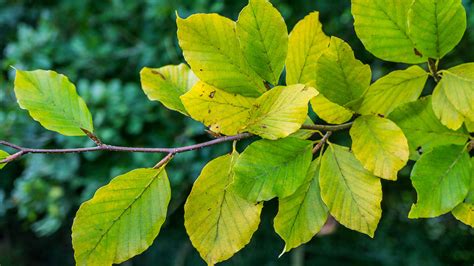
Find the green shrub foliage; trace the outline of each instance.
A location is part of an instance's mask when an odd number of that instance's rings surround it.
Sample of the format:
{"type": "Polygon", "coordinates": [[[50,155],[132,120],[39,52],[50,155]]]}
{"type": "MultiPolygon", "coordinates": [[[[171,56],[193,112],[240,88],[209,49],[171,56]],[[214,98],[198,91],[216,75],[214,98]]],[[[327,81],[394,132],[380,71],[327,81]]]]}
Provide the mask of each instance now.
{"type": "MultiPolygon", "coordinates": [[[[203,168],[185,204],[185,227],[193,245],[209,265],[226,260],[249,243],[260,222],[260,214],[265,201],[278,198],[279,210],[274,222],[275,231],[285,242],[284,253],[307,242],[320,231],[330,214],[345,227],[374,237],[382,212],[382,182],[395,182],[399,171],[411,160],[414,164],[411,179],[418,197],[407,216],[411,218],[431,218],[451,212],[460,221],[474,228],[474,161],[469,154],[474,146],[471,134],[474,130],[474,63],[464,63],[448,69],[438,69],[439,61],[457,45],[466,30],[466,13],[460,0],[404,0],[393,4],[378,0],[352,0],[355,31],[367,50],[380,59],[397,63],[420,64],[394,71],[373,82],[371,67],[359,61],[348,43],[341,39],[323,33],[318,11],[306,15],[289,34],[282,16],[267,0],[250,0],[236,21],[216,14],[195,14],[183,19],[177,14],[177,36],[187,64],[143,68],[140,74],[143,90],[149,99],[202,123],[216,136],[218,142],[253,136],[255,141],[239,153],[234,145],[231,152],[212,160],[203,168]],[[330,142],[331,132],[348,128],[352,141],[351,148],[330,142]],[[330,125],[315,125],[309,116],[310,108],[330,125]],[[429,77],[436,83],[432,95],[421,95],[429,77]]],[[[166,167],[178,150],[163,150],[169,155],[154,167],[137,169],[114,178],[109,184],[99,189],[91,199],[83,203],[77,213],[72,229],[72,240],[77,265],[109,265],[123,262],[146,250],[157,236],[165,219],[171,194],[166,167]]],[[[37,70],[29,71],[16,70],[15,92],[19,105],[46,129],[68,136],[88,136],[96,142],[99,148],[110,149],[95,136],[92,117],[85,103],[67,77],[52,71],[37,70]]],[[[1,168],[23,154],[10,155],[0,149],[1,168]]]]}

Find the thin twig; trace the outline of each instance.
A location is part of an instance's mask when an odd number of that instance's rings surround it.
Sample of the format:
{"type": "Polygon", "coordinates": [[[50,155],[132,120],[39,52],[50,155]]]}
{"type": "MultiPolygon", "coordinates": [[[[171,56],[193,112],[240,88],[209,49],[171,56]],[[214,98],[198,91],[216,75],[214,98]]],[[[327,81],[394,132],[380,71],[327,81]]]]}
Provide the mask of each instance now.
{"type": "MultiPolygon", "coordinates": [[[[93,147],[79,148],[53,149],[39,149],[23,147],[4,141],[0,140],[0,145],[6,146],[18,151],[18,152],[0,161],[0,164],[9,163],[27,154],[58,154],[81,153],[102,151],[117,152],[130,152],[153,153],[166,153],[170,156],[174,156],[176,154],[195,150],[225,142],[236,141],[254,136],[252,133],[243,133],[235,135],[218,137],[210,141],[192,145],[174,148],[146,148],[134,147],[118,146],[103,144],[94,134],[92,140],[98,145],[93,147]]],[[[319,130],[327,132],[325,136],[334,131],[343,130],[352,127],[352,122],[339,125],[303,125],[300,129],[319,130]]],[[[324,136],[322,142],[323,142],[330,136],[327,136],[325,140],[324,136]]]]}
{"type": "Polygon", "coordinates": [[[323,137],[320,141],[320,142],[317,143],[313,149],[312,152],[314,154],[321,149],[326,142],[327,142],[328,138],[332,135],[332,131],[328,131],[323,137]]]}
{"type": "Polygon", "coordinates": [[[350,128],[352,126],[353,122],[351,122],[347,123],[338,125],[304,125],[300,128],[303,129],[315,130],[330,131],[338,131],[350,128]]]}
{"type": "Polygon", "coordinates": [[[142,148],[132,147],[116,146],[103,144],[99,146],[84,148],[58,149],[36,149],[23,147],[4,141],[0,141],[0,144],[14,149],[20,152],[8,157],[0,162],[1,164],[10,162],[19,158],[24,155],[31,153],[34,154],[38,153],[47,154],[57,154],[80,153],[100,151],[121,152],[131,152],[154,153],[162,153],[175,154],[195,150],[214,145],[225,142],[244,139],[253,136],[252,134],[248,133],[237,134],[237,135],[221,137],[213,140],[197,144],[175,148],[142,148]]]}
{"type": "Polygon", "coordinates": [[[157,169],[158,169],[169,162],[174,156],[174,154],[172,153],[170,153],[167,155],[152,168],[157,169]]]}

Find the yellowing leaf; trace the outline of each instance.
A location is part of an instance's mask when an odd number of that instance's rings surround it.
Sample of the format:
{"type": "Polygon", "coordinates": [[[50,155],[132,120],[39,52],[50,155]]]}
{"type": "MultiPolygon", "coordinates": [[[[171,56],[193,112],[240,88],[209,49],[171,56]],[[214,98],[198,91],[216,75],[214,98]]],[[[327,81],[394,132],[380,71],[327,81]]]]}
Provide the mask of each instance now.
{"type": "MultiPolygon", "coordinates": [[[[307,139],[316,134],[316,130],[312,129],[300,129],[290,135],[288,136],[302,139],[307,139]]],[[[304,125],[315,125],[315,124],[308,115],[304,123],[304,125]]]]}
{"type": "Polygon", "coordinates": [[[408,13],[408,26],[409,35],[418,50],[426,57],[434,58],[438,59],[443,57],[455,47],[461,39],[466,29],[466,13],[461,0],[414,0],[408,13]]]}
{"type": "Polygon", "coordinates": [[[461,146],[450,145],[437,147],[430,152],[422,155],[413,168],[411,176],[412,183],[417,192],[417,203],[412,206],[408,218],[422,218],[435,217],[446,213],[452,210],[464,200],[469,190],[471,175],[471,164],[468,152],[461,146]]]}
{"type": "Polygon", "coordinates": [[[31,117],[47,129],[54,131],[67,136],[80,136],[87,135],[81,130],[83,129],[93,133],[93,125],[91,115],[83,99],[77,94],[75,86],[70,82],[66,76],[52,71],[37,70],[33,71],[26,71],[16,70],[15,85],[15,91],[16,97],[21,108],[28,110],[31,117]]]}
{"type": "Polygon", "coordinates": [[[235,154],[218,157],[207,164],[196,181],[185,205],[185,227],[193,245],[199,252],[202,258],[210,265],[223,261],[229,258],[249,243],[253,234],[257,230],[260,220],[260,215],[263,204],[256,204],[248,202],[237,195],[229,186],[233,180],[233,176],[232,169],[239,154],[235,154]]]}
{"type": "Polygon", "coordinates": [[[321,160],[320,181],[321,195],[324,202],[335,219],[348,228],[361,232],[373,237],[382,213],[380,204],[382,199],[382,194],[381,181],[364,168],[351,152],[345,147],[331,144],[325,152],[321,160]]]}
{"type": "Polygon", "coordinates": [[[412,102],[402,105],[389,114],[388,118],[396,123],[402,130],[408,141],[410,152],[410,159],[417,160],[420,156],[420,154],[429,152],[435,147],[449,144],[464,145],[469,136],[465,130],[461,129],[457,131],[453,131],[442,125],[433,112],[431,101],[431,97],[427,97],[414,102],[412,102]]]}
{"type": "Polygon", "coordinates": [[[185,115],[188,115],[179,97],[189,91],[198,80],[192,71],[184,63],[179,65],[171,65],[158,68],[143,68],[140,73],[140,76],[142,88],[149,99],[161,102],[166,108],[180,112],[185,115]]]}
{"type": "MultiPolygon", "coordinates": [[[[0,150],[0,161],[1,161],[7,158],[9,155],[8,153],[2,150],[0,150]]],[[[0,169],[1,169],[7,164],[0,164],[0,169]]]]}
{"type": "Polygon", "coordinates": [[[252,202],[256,202],[269,200],[275,197],[283,198],[291,195],[305,182],[307,171],[310,165],[312,157],[312,142],[295,138],[285,138],[276,141],[266,140],[260,140],[249,145],[239,158],[234,168],[235,175],[234,180],[233,187],[238,194],[244,198],[252,202]]]}
{"type": "Polygon", "coordinates": [[[317,115],[322,119],[328,123],[333,124],[341,124],[346,122],[350,120],[354,114],[354,112],[344,107],[334,103],[330,101],[321,94],[320,94],[315,97],[311,99],[310,103],[312,108],[317,115]]]}
{"type": "Polygon", "coordinates": [[[82,204],[75,217],[72,229],[72,242],[75,253],[74,254],[77,265],[96,265],[101,266],[121,263],[144,251],[151,245],[158,234],[167,214],[167,209],[171,194],[169,182],[165,170],[161,169],[137,169],[115,178],[107,185],[98,190],[92,199],[82,204]]]}
{"type": "Polygon", "coordinates": [[[316,64],[318,59],[324,50],[328,47],[330,39],[322,30],[322,25],[319,20],[319,12],[312,12],[296,24],[294,28],[289,35],[288,54],[286,61],[286,82],[288,85],[300,83],[303,84],[316,80],[316,64]]]}
{"type": "Polygon", "coordinates": [[[362,114],[380,114],[386,116],[398,106],[405,103],[417,100],[423,90],[425,84],[428,77],[428,73],[418,66],[412,66],[405,70],[394,71],[376,81],[375,83],[371,85],[364,96],[358,109],[358,112],[362,114]]]}
{"type": "Polygon", "coordinates": [[[470,188],[467,196],[463,203],[459,204],[452,212],[455,218],[464,223],[474,228],[474,157],[472,157],[471,160],[471,167],[472,165],[471,173],[471,177],[470,188]]]}
{"type": "Polygon", "coordinates": [[[432,95],[432,105],[434,113],[441,123],[447,127],[453,130],[458,130],[462,125],[465,119],[463,115],[457,111],[457,110],[449,100],[446,95],[446,89],[448,89],[445,82],[439,82],[434,91],[432,95]]]}
{"type": "Polygon", "coordinates": [[[335,37],[331,37],[330,46],[323,53],[318,60],[316,68],[316,89],[329,100],[342,106],[352,101],[359,99],[370,85],[371,79],[371,70],[369,65],[365,65],[355,58],[351,47],[341,39],[335,37]]]}
{"type": "Polygon", "coordinates": [[[473,133],[474,131],[474,122],[469,120],[466,120],[465,123],[466,129],[467,127],[468,132],[473,133]]]}
{"type": "Polygon", "coordinates": [[[355,156],[362,164],[364,167],[375,175],[388,180],[396,180],[398,171],[404,167],[408,161],[409,155],[409,150],[408,143],[401,129],[393,122],[385,118],[381,118],[376,116],[362,116],[357,118],[351,128],[350,133],[352,140],[352,149],[355,156]]]}
{"type": "Polygon", "coordinates": [[[301,84],[286,86],[279,86],[274,88],[267,92],[257,99],[251,110],[251,116],[245,129],[249,132],[260,136],[267,139],[273,139],[284,138],[297,131],[305,121],[308,113],[308,104],[311,98],[315,97],[318,93],[315,89],[301,84]]]}
{"type": "Polygon", "coordinates": [[[279,79],[284,66],[288,50],[288,31],[284,20],[278,10],[273,7],[271,3],[266,0],[250,0],[248,5],[244,7],[239,16],[236,26],[237,33],[243,53],[249,64],[262,78],[275,85],[278,84],[279,79]]]}
{"type": "Polygon", "coordinates": [[[183,51],[183,55],[193,71],[200,80],[219,89],[232,93],[237,93],[245,96],[256,97],[266,91],[264,81],[251,69],[242,53],[238,39],[235,30],[235,22],[216,14],[195,14],[185,19],[177,18],[178,34],[179,43],[183,51]]]}
{"type": "Polygon", "coordinates": [[[448,99],[457,110],[460,113],[466,118],[474,122],[474,63],[469,63],[467,64],[463,64],[442,72],[443,77],[439,83],[446,87],[445,92],[448,99]]]}
{"type": "Polygon", "coordinates": [[[299,188],[293,195],[279,200],[279,209],[274,221],[275,230],[285,241],[285,246],[284,251],[287,252],[294,248],[311,240],[311,238],[319,232],[327,220],[328,214],[328,210],[321,198],[319,183],[319,179],[320,159],[313,161],[308,171],[307,176],[308,181],[299,188]]]}
{"type": "Polygon", "coordinates": [[[408,24],[407,22],[408,12],[413,0],[352,0],[352,12],[355,21],[354,25],[357,35],[361,40],[367,50],[377,57],[387,61],[415,64],[427,61],[422,55],[415,50],[415,45],[408,35],[408,24]]]}
{"type": "Polygon", "coordinates": [[[202,82],[198,82],[192,89],[181,97],[181,100],[190,116],[194,119],[203,123],[216,133],[222,133],[228,135],[232,135],[241,132],[250,117],[250,111],[255,100],[254,98],[245,97],[237,94],[231,94],[202,82]]]}
{"type": "Polygon", "coordinates": [[[460,203],[452,212],[453,216],[458,220],[474,228],[474,204],[464,203],[460,203]]]}

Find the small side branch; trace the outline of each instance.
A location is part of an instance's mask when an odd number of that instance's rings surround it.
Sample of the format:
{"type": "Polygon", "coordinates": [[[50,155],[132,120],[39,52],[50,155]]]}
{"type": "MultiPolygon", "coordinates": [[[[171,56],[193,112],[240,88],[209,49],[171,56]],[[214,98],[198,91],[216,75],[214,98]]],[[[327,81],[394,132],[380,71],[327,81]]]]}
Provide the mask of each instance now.
{"type": "Polygon", "coordinates": [[[315,130],[326,131],[338,131],[347,129],[351,127],[353,123],[354,122],[350,122],[348,123],[337,125],[304,125],[300,128],[303,129],[315,130]]]}
{"type": "Polygon", "coordinates": [[[312,151],[313,155],[314,154],[320,150],[327,141],[330,136],[332,135],[332,131],[328,131],[322,138],[314,147],[312,151]]]}
{"type": "Polygon", "coordinates": [[[441,77],[438,72],[438,64],[439,62],[437,60],[430,58],[428,60],[428,67],[432,77],[433,77],[436,83],[438,83],[441,79],[441,77]]]}

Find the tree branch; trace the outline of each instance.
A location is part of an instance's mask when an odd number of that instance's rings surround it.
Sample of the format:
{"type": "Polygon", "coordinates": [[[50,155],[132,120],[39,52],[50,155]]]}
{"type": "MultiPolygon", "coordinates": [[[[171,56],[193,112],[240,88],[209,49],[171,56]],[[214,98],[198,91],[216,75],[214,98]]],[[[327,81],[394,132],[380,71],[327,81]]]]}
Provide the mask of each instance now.
{"type": "Polygon", "coordinates": [[[338,125],[302,125],[301,129],[317,130],[326,131],[338,131],[350,128],[352,126],[353,122],[351,122],[347,123],[338,125]]]}
{"type": "Polygon", "coordinates": [[[0,144],[14,149],[20,152],[11,155],[0,162],[1,163],[8,163],[17,159],[24,155],[31,153],[32,154],[42,153],[43,154],[56,154],[79,153],[102,151],[121,152],[131,152],[154,153],[166,153],[174,155],[175,154],[199,149],[210,146],[225,142],[244,139],[253,136],[252,134],[248,133],[237,134],[237,135],[221,137],[213,140],[197,144],[175,148],[144,148],[132,147],[116,146],[103,144],[99,146],[84,148],[58,149],[38,149],[22,147],[5,141],[0,141],[0,144]]]}
{"type": "MultiPolygon", "coordinates": [[[[11,162],[27,154],[57,154],[80,153],[103,151],[116,152],[130,152],[153,153],[167,153],[167,156],[154,167],[158,168],[169,161],[175,154],[191,151],[226,142],[235,141],[255,136],[250,133],[242,133],[236,135],[219,137],[209,141],[197,144],[174,148],[146,148],[134,147],[116,146],[103,144],[94,136],[97,140],[96,142],[97,146],[93,147],[79,148],[53,149],[39,149],[23,147],[4,141],[0,140],[0,145],[2,145],[17,150],[17,153],[9,156],[0,162],[2,164],[11,162]]],[[[320,142],[324,143],[332,132],[346,129],[352,127],[352,122],[339,125],[303,125],[301,129],[326,131],[326,134],[320,142]]]]}

